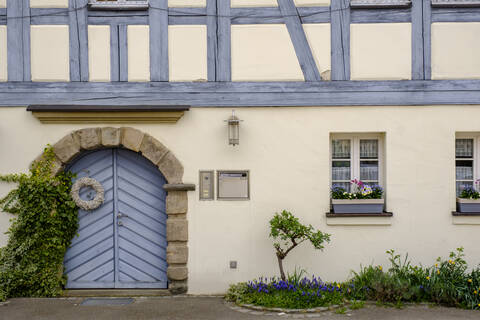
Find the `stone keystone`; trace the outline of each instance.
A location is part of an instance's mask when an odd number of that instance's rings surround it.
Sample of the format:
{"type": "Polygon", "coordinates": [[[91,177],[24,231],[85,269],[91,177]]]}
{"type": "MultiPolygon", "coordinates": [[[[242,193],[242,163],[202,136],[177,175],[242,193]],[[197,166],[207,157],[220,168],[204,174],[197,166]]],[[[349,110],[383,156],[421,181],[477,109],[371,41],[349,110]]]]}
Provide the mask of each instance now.
{"type": "Polygon", "coordinates": [[[120,145],[120,140],[121,136],[120,133],[120,129],[111,127],[105,127],[101,129],[101,137],[102,145],[106,147],[116,147],[120,145]]]}
{"type": "Polygon", "coordinates": [[[167,241],[188,241],[188,221],[184,219],[173,219],[169,218],[168,220],[167,218],[167,227],[166,225],[167,233],[167,241]]]}
{"type": "Polygon", "coordinates": [[[188,247],[184,244],[177,244],[170,243],[167,247],[167,263],[170,264],[186,264],[188,260],[188,247]]]}
{"type": "Polygon", "coordinates": [[[129,127],[123,127],[119,130],[121,130],[121,144],[126,148],[133,151],[138,152],[142,143],[144,137],[144,133],[136,129],[129,127]]]}
{"type": "Polygon", "coordinates": [[[101,145],[101,129],[99,128],[88,128],[84,129],[78,130],[75,133],[79,136],[80,140],[80,147],[83,149],[89,150],[99,148],[101,145]]]}
{"type": "Polygon", "coordinates": [[[157,140],[151,136],[147,134],[145,134],[142,143],[140,147],[140,151],[144,157],[145,157],[155,164],[158,164],[162,158],[168,151],[168,149],[161,143],[157,140]]]}
{"type": "Polygon", "coordinates": [[[167,275],[170,280],[180,281],[182,280],[186,280],[188,277],[188,271],[187,267],[183,266],[169,266],[167,270],[167,275]]]}
{"type": "Polygon", "coordinates": [[[80,152],[80,144],[79,140],[77,136],[73,134],[69,134],[56,143],[53,147],[55,153],[58,158],[62,163],[66,163],[72,159],[76,155],[80,152]]]}

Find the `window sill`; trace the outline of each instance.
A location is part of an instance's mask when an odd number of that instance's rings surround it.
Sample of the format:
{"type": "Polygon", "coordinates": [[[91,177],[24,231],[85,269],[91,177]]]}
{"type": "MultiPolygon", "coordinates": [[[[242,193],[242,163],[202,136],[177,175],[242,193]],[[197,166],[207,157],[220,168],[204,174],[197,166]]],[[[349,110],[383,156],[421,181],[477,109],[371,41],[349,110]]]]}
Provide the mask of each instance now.
{"type": "Polygon", "coordinates": [[[455,225],[480,225],[480,213],[467,213],[455,212],[456,211],[452,212],[452,223],[455,225]]]}
{"type": "Polygon", "coordinates": [[[326,219],[327,225],[334,226],[388,226],[392,224],[392,219],[393,213],[389,212],[379,213],[361,213],[363,214],[355,213],[351,213],[337,214],[329,212],[326,215],[326,219]]]}

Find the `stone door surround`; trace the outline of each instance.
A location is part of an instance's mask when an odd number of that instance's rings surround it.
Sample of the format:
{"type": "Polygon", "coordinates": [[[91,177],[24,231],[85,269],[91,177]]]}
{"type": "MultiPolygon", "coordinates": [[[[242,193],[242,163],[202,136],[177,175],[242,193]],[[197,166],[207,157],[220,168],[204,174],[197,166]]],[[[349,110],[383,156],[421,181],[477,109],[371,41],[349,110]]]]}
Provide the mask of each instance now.
{"type": "Polygon", "coordinates": [[[167,224],[167,261],[168,265],[167,274],[169,281],[169,290],[174,294],[186,293],[188,289],[187,283],[188,273],[187,263],[188,259],[188,223],[187,219],[188,201],[187,191],[195,190],[194,184],[183,184],[183,178],[184,168],[171,151],[155,138],[134,128],[128,127],[115,128],[110,127],[80,129],[70,133],[53,145],[54,152],[56,156],[54,174],[62,171],[68,163],[83,151],[96,149],[120,147],[141,153],[146,158],[156,165],[168,182],[163,188],[168,192],[166,199],[166,210],[168,215],[167,224]]]}

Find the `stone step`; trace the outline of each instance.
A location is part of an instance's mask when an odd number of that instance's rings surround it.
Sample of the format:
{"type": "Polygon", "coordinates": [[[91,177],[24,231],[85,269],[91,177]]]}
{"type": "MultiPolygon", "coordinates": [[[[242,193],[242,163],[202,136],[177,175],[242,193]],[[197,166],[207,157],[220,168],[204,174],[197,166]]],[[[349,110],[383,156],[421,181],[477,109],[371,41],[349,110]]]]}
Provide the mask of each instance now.
{"type": "Polygon", "coordinates": [[[169,290],[165,289],[73,289],[69,290],[64,290],[62,296],[67,297],[123,297],[158,296],[170,296],[171,294],[169,290]]]}

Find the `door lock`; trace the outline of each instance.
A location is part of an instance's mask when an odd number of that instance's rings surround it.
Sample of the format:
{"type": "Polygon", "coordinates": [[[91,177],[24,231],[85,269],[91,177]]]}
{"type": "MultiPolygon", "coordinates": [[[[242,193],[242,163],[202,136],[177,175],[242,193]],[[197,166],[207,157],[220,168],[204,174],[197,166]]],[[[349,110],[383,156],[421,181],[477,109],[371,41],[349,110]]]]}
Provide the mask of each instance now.
{"type": "Polygon", "coordinates": [[[118,212],[117,218],[128,217],[128,215],[127,214],[119,213],[118,212]]]}

